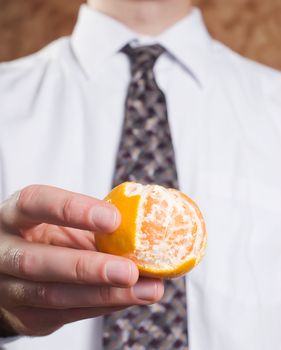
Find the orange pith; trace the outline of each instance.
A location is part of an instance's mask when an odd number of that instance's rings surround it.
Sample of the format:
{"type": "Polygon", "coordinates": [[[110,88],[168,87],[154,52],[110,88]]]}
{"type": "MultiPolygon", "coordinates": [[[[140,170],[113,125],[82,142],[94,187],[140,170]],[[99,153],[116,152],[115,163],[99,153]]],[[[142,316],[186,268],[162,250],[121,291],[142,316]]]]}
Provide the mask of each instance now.
{"type": "Polygon", "coordinates": [[[154,185],[143,185],[127,182],[118,186],[110,192],[106,199],[118,208],[122,217],[122,222],[118,229],[110,234],[96,234],[96,244],[99,251],[127,257],[133,260],[137,265],[141,274],[148,276],[166,278],[176,277],[187,272],[197,265],[203,256],[206,244],[206,234],[204,220],[196,204],[188,197],[176,190],[154,185]]]}

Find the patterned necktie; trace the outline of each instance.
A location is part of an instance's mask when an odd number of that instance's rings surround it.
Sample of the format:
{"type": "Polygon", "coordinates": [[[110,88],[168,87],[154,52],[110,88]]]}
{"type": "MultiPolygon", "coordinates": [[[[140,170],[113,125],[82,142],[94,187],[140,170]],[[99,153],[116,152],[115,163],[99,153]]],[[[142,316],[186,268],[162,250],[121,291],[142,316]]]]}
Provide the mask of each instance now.
{"type": "MultiPolygon", "coordinates": [[[[133,48],[127,44],[122,50],[130,59],[132,76],[127,95],[125,118],[119,150],[116,163],[116,169],[113,181],[114,186],[126,181],[135,181],[145,184],[155,183],[167,187],[179,188],[174,153],[167,116],[167,110],[165,96],[156,83],[153,68],[157,59],[165,50],[159,45],[146,46],[133,48]]],[[[186,305],[185,282],[184,278],[165,282],[165,294],[160,303],[147,306],[137,306],[106,316],[104,320],[104,350],[150,350],[157,349],[161,350],[188,349],[186,317],[186,305]]]]}

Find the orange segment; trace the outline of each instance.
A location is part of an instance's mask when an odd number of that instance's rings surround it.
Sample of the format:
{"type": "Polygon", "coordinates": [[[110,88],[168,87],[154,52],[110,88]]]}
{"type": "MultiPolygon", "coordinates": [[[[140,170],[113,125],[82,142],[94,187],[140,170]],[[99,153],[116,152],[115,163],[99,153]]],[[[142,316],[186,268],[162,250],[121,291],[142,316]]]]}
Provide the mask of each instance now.
{"type": "Polygon", "coordinates": [[[198,207],[189,197],[174,189],[169,189],[156,185],[143,185],[131,182],[127,182],[117,186],[105,199],[117,207],[121,213],[122,219],[120,227],[111,234],[96,234],[96,244],[99,251],[117,255],[125,256],[133,260],[137,265],[141,274],[148,276],[168,278],[176,277],[187,272],[199,263],[204,253],[206,245],[206,232],[203,218],[198,207]]]}

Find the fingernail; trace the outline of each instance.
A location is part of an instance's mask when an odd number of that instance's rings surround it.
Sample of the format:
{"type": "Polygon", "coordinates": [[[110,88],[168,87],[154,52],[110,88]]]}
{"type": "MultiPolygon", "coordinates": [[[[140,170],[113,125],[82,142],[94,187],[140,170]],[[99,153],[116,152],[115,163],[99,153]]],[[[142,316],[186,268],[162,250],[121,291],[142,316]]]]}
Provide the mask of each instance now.
{"type": "Polygon", "coordinates": [[[104,205],[105,206],[97,206],[91,209],[91,217],[92,221],[94,224],[96,229],[100,231],[105,231],[110,232],[115,230],[116,228],[118,217],[118,212],[116,208],[112,206],[108,206],[104,205]]]}
{"type": "Polygon", "coordinates": [[[127,285],[130,283],[132,274],[132,267],[131,263],[121,261],[117,260],[119,261],[113,261],[107,262],[105,269],[107,278],[111,283],[121,285],[127,285]]]}
{"type": "Polygon", "coordinates": [[[133,291],[136,297],[137,298],[146,301],[154,301],[156,297],[157,293],[157,286],[155,282],[147,281],[140,281],[133,287],[133,291]]]}

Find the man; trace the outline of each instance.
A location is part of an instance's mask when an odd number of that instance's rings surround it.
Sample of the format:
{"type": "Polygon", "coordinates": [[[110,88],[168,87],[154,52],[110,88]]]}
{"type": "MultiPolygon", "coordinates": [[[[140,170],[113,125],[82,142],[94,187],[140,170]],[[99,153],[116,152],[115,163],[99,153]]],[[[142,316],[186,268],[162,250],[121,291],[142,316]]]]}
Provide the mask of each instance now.
{"type": "MultiPolygon", "coordinates": [[[[158,104],[161,111],[159,118],[168,115],[180,189],[198,201],[206,220],[209,240],[205,260],[188,276],[187,285],[189,346],[191,350],[219,350],[280,349],[281,297],[280,273],[281,227],[281,168],[279,160],[281,145],[280,115],[281,111],[281,76],[278,72],[242,58],[211,38],[205,28],[199,10],[192,8],[190,0],[92,0],[82,7],[73,35],[57,41],[35,55],[0,66],[0,123],[1,199],[8,199],[1,205],[0,270],[1,343],[9,350],[21,348],[36,349],[102,349],[102,321],[97,316],[108,314],[131,305],[146,305],[161,300],[164,285],[158,280],[138,279],[138,272],[134,264],[126,259],[106,255],[95,252],[93,231],[111,232],[120,224],[120,215],[114,207],[94,198],[103,198],[116,178],[116,163],[126,128],[123,124],[133,114],[130,105],[139,106],[141,100],[131,92],[142,83],[147,86],[147,81],[134,80],[133,67],[144,69],[137,61],[139,47],[146,47],[155,56],[149,72],[154,85],[149,95],[144,89],[144,100],[160,94],[159,85],[164,94],[158,104]],[[89,319],[60,328],[66,323],[89,319]]],[[[132,341],[125,327],[138,327],[135,320],[142,316],[141,311],[130,320],[115,319],[116,325],[107,332],[107,342],[121,332],[123,339],[115,349],[143,349],[142,340],[152,335],[157,340],[162,331],[167,332],[167,343],[149,343],[148,349],[187,349],[187,341],[168,343],[170,333],[181,338],[184,331],[169,319],[169,306],[167,302],[161,314],[167,328],[145,328],[152,318],[147,314],[142,329],[145,337],[132,341]]],[[[131,147],[138,155],[140,150],[135,144],[131,147]]],[[[108,315],[104,327],[112,324],[108,315]]],[[[161,127],[157,127],[152,133],[154,138],[161,127]]],[[[178,313],[185,309],[180,304],[178,313]]]]}

